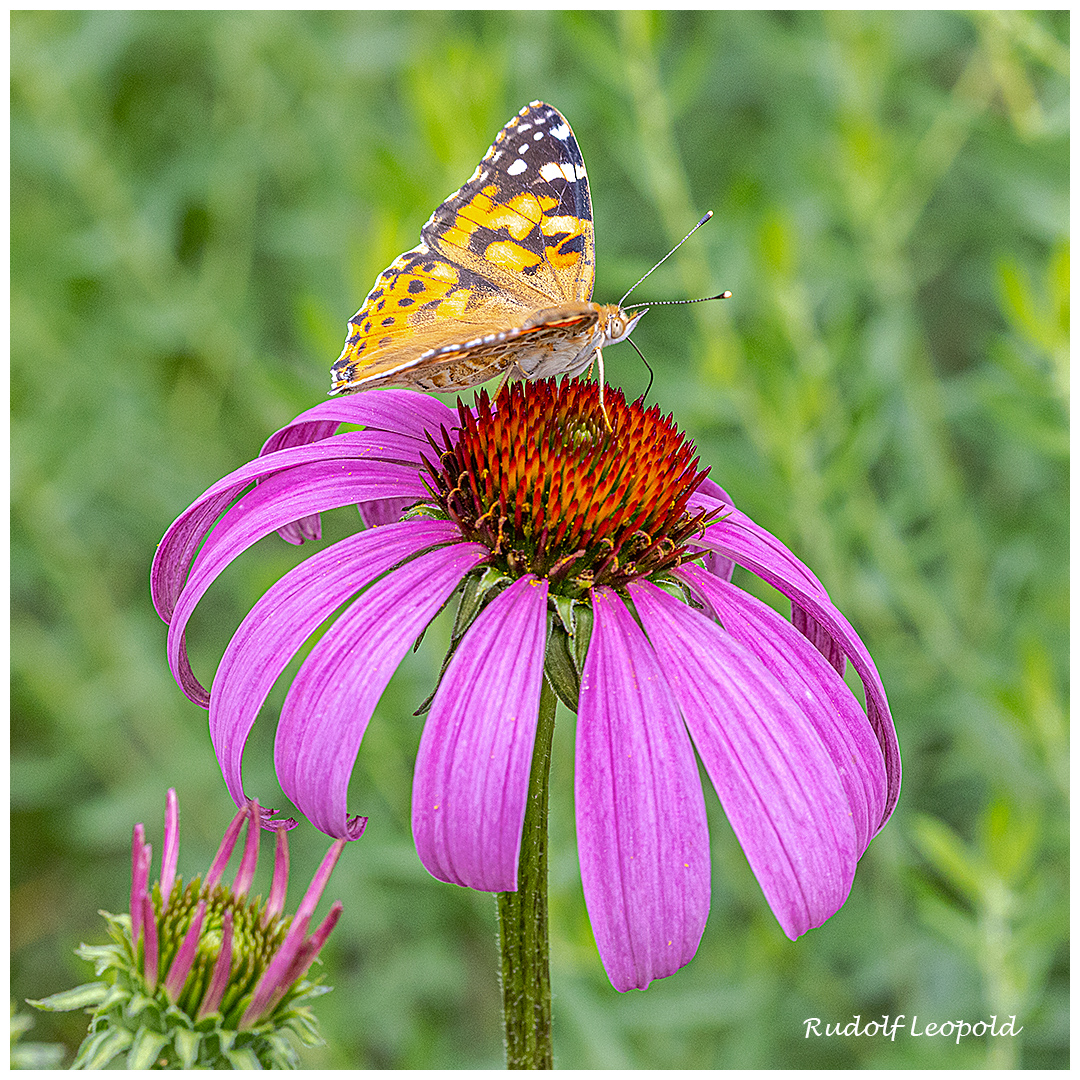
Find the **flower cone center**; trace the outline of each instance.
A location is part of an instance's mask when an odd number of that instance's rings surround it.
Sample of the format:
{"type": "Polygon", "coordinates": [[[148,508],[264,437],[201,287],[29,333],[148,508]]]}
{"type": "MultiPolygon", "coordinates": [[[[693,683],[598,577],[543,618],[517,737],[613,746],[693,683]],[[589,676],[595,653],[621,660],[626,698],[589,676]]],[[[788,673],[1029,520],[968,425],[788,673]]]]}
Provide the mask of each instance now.
{"type": "Polygon", "coordinates": [[[704,478],[694,446],[655,405],[647,409],[639,402],[627,404],[621,392],[608,390],[603,411],[597,383],[566,379],[507,384],[492,403],[484,390],[478,395],[475,412],[459,403],[460,429],[443,434],[439,465],[428,464],[435,500],[468,538],[489,546],[496,562],[515,576],[528,572],[548,578],[556,592],[575,597],[598,585],[620,586],[633,579],[661,572],[679,564],[689,540],[701,529],[705,513],[688,514],[687,501],[704,478]]]}

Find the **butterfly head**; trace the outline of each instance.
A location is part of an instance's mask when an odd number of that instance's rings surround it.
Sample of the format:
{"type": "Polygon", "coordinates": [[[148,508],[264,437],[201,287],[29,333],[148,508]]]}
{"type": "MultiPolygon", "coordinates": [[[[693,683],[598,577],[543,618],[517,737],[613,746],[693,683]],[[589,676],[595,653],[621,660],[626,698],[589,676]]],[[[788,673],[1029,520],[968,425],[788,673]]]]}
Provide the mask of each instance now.
{"type": "Polygon", "coordinates": [[[633,311],[628,311],[617,304],[606,305],[606,311],[604,320],[605,336],[605,345],[618,343],[628,338],[647,308],[633,311]]]}

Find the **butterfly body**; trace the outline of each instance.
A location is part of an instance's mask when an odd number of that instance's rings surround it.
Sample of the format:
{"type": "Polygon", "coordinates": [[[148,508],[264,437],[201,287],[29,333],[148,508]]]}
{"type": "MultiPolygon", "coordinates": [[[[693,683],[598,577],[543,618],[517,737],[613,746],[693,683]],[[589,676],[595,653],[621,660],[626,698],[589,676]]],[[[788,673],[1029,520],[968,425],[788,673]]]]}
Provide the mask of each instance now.
{"type": "Polygon", "coordinates": [[[618,305],[592,303],[595,255],[591,202],[583,158],[565,118],[551,106],[533,101],[505,125],[469,180],[436,209],[421,231],[421,244],[398,257],[379,277],[358,313],[350,321],[344,349],[332,368],[332,394],[393,386],[445,391],[463,390],[499,375],[528,380],[584,372],[605,346],[626,338],[644,311],[627,312],[618,305]]]}

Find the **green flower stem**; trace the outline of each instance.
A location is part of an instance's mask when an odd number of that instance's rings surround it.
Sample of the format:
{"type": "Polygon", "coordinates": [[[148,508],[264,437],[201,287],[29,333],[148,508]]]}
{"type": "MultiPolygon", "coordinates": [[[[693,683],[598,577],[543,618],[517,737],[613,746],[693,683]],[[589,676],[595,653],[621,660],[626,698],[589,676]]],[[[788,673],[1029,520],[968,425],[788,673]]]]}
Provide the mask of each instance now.
{"type": "Polygon", "coordinates": [[[497,894],[502,960],[502,978],[507,1067],[513,1069],[552,1069],[553,1065],[547,898],[547,841],[548,781],[557,697],[545,678],[542,685],[539,713],[519,865],[518,891],[497,894]]]}

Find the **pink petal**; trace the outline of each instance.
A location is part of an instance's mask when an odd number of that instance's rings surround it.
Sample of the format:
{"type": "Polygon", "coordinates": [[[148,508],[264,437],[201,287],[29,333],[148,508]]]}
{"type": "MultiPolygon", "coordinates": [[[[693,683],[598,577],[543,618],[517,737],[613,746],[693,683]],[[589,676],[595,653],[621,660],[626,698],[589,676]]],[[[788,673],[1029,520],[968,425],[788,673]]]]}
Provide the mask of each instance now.
{"type": "Polygon", "coordinates": [[[740,565],[751,568],[743,557],[748,557],[760,563],[777,567],[789,578],[800,583],[801,587],[827,598],[827,591],[812,571],[793,554],[782,542],[743,513],[724,501],[710,498],[698,491],[691,502],[698,502],[698,509],[709,508],[720,510],[723,518],[707,527],[701,541],[702,546],[727,555],[740,565]]]}
{"type": "Polygon", "coordinates": [[[218,955],[215,961],[209,984],[196,1018],[200,1020],[218,1009],[225,991],[231,971],[233,924],[232,910],[225,908],[222,918],[222,940],[218,955]]]}
{"type": "MultiPolygon", "coordinates": [[[[250,1025],[275,1006],[295,979],[291,973],[297,956],[303,948],[310,920],[332,872],[344,848],[345,839],[338,839],[330,848],[321,863],[291,923],[284,941],[266,968],[241,1019],[240,1028],[250,1025]]],[[[338,918],[331,913],[330,929],[338,918]]]]}
{"type": "Polygon", "coordinates": [[[159,943],[158,929],[151,899],[148,893],[144,892],[141,897],[143,931],[144,929],[144,979],[152,991],[156,988],[158,980],[159,943]]]}
{"type": "Polygon", "coordinates": [[[260,453],[264,455],[284,447],[304,444],[326,438],[342,423],[358,424],[374,431],[386,431],[411,437],[428,450],[426,431],[438,432],[441,426],[452,428],[458,426],[458,417],[455,411],[430,395],[399,389],[375,390],[344,397],[338,397],[319,404],[303,413],[268,439],[260,453]]]}
{"type": "Polygon", "coordinates": [[[791,623],[821,654],[842,677],[846,669],[846,657],[838,642],[819,623],[806,613],[804,609],[793,603],[791,623]]]}
{"type": "Polygon", "coordinates": [[[163,985],[166,994],[171,1002],[175,1004],[186,981],[194,961],[206,911],[206,900],[200,900],[187,932],[177,952],[163,985]]]}
{"type": "Polygon", "coordinates": [[[539,707],[546,635],[547,582],[528,575],[513,583],[483,610],[466,632],[439,684],[421,740],[414,774],[412,824],[418,853],[427,871],[440,880],[492,892],[517,891],[518,862],[539,707]]]}
{"type": "MultiPolygon", "coordinates": [[[[169,622],[193,557],[219,516],[251,484],[283,471],[338,460],[350,461],[357,465],[398,464],[412,466],[414,478],[420,463],[416,440],[374,432],[351,432],[326,439],[316,444],[283,449],[250,462],[216,482],[182,513],[166,532],[157,549],[151,570],[151,591],[156,610],[164,621],[169,622]]],[[[399,493],[383,492],[368,497],[381,497],[399,493]]],[[[418,491],[424,493],[417,480],[418,491]]]]}
{"type": "Polygon", "coordinates": [[[777,540],[743,515],[717,523],[706,530],[702,543],[727,555],[778,589],[809,616],[821,631],[829,635],[850,659],[865,688],[868,718],[884,755],[889,792],[881,825],[891,815],[899,795],[901,776],[899,747],[885,691],[873,660],[858,635],[807,568],[777,540]]]}
{"type": "Polygon", "coordinates": [[[849,893],[859,852],[846,795],[829,752],[790,694],[746,647],[704,616],[645,581],[627,587],[726,813],[770,906],[786,934],[793,939],[835,914],[849,893]]]}
{"type": "Polygon", "coordinates": [[[151,847],[145,841],[145,828],[141,822],[134,826],[132,842],[132,871],[130,895],[130,914],[132,933],[132,943],[136,947],[143,928],[143,898],[149,891],[149,868],[152,854],[151,847]]]}
{"type": "Polygon", "coordinates": [[[243,807],[234,817],[227,828],[211,866],[204,880],[204,888],[211,890],[218,884],[231,857],[243,825],[250,817],[250,812],[246,802],[243,807]]]}
{"type": "Polygon", "coordinates": [[[171,788],[167,792],[160,883],[163,913],[167,908],[175,880],[178,857],[179,836],[178,813],[178,802],[175,790],[171,788]]]}
{"type": "Polygon", "coordinates": [[[277,474],[265,480],[238,500],[220,519],[204,543],[173,611],[167,641],[167,656],[175,678],[187,696],[198,704],[207,705],[210,696],[193,675],[187,656],[184,634],[191,614],[204,593],[229,563],[259,539],[273,532],[283,523],[293,520],[315,509],[321,510],[356,502],[376,492],[419,488],[419,480],[404,467],[387,465],[362,466],[350,461],[335,461],[277,474]]]}
{"type": "Polygon", "coordinates": [[[318,829],[334,837],[354,837],[354,828],[347,819],[346,798],[349,779],[367,723],[389,679],[422,630],[469,571],[490,555],[486,548],[472,543],[442,548],[418,557],[386,575],[362,593],[315,645],[292,683],[282,710],[275,747],[275,763],[283,791],[318,829]]]}
{"type": "Polygon", "coordinates": [[[250,730],[273,684],[308,637],[346,601],[398,563],[430,547],[460,539],[458,528],[450,522],[416,520],[385,527],[377,532],[357,533],[311,556],[274,583],[250,611],[231,640],[218,667],[210,697],[210,735],[229,791],[238,807],[246,801],[241,776],[242,755],[250,730]]]}
{"type": "Polygon", "coordinates": [[[287,836],[287,830],[280,826],[276,829],[275,858],[271,888],[262,919],[264,926],[283,913],[286,899],[290,863],[287,836]]]}
{"type": "Polygon", "coordinates": [[[369,528],[375,528],[398,522],[406,509],[415,504],[416,499],[382,499],[365,503],[361,503],[358,508],[363,523],[369,528]]]}
{"type": "MultiPolygon", "coordinates": [[[[414,455],[408,459],[419,464],[419,455],[429,450],[427,430],[437,432],[442,425],[453,426],[454,412],[436,399],[425,397],[423,401],[417,401],[418,395],[407,391],[393,390],[371,392],[325,402],[309,410],[269,438],[260,453],[265,455],[282,448],[320,441],[331,437],[341,423],[361,424],[371,431],[384,431],[404,436],[415,441],[414,455]]],[[[307,539],[318,539],[321,531],[319,514],[313,514],[283,526],[278,532],[288,542],[298,544],[307,539]]],[[[369,521],[365,515],[365,523],[369,525],[386,523],[369,521]]],[[[395,522],[399,517],[386,518],[395,522]]]]}
{"type": "MultiPolygon", "coordinates": [[[[727,491],[709,477],[705,477],[698,486],[695,495],[705,495],[729,507],[734,507],[733,501],[727,491]]],[[[695,498],[692,495],[691,502],[695,498]]]]}
{"type": "Polygon", "coordinates": [[[232,894],[239,898],[246,897],[252,885],[257,865],[263,816],[256,800],[249,800],[245,844],[239,867],[231,889],[232,894]]]}
{"type": "Polygon", "coordinates": [[[747,646],[786,688],[824,742],[845,789],[856,830],[859,850],[863,852],[878,829],[885,808],[887,789],[883,755],[864,712],[846,683],[815,647],[781,615],[756,598],[688,563],[676,572],[712,610],[729,634],[747,646]]]}
{"type": "Polygon", "coordinates": [[[651,980],[672,974],[692,959],[704,930],[710,903],[710,854],[704,799],[691,742],[656,656],[636,622],[613,590],[605,588],[593,592],[595,620],[582,678],[576,740],[575,801],[579,855],[585,899],[598,949],[611,982],[618,991],[647,987],[651,980]]]}

